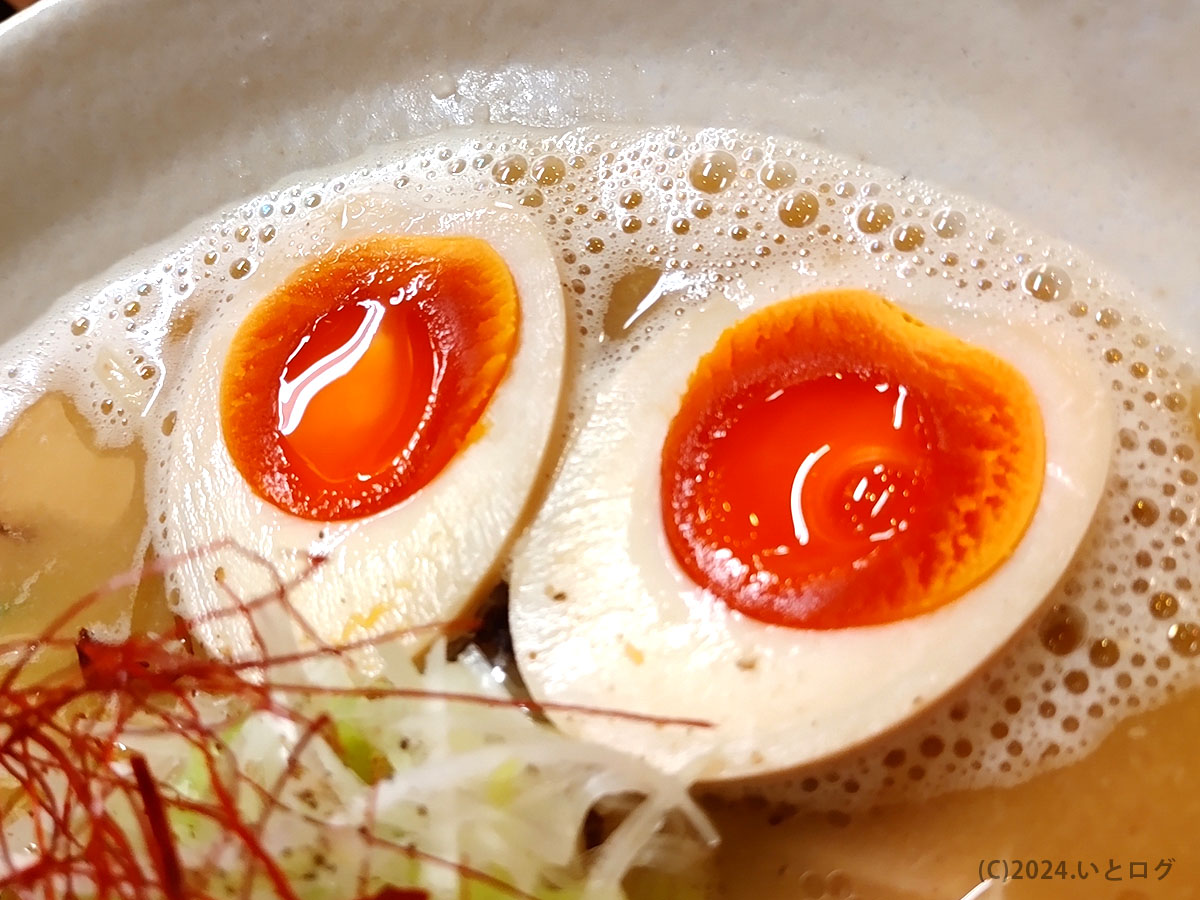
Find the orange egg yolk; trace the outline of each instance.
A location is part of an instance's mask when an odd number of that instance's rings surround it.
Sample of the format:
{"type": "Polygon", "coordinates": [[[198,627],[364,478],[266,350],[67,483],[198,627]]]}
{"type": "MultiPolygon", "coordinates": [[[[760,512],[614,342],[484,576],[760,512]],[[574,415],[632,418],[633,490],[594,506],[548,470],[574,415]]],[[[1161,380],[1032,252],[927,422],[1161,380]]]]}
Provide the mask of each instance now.
{"type": "Polygon", "coordinates": [[[1036,510],[1044,477],[1045,441],[1041,414],[1031,387],[1017,370],[990,353],[923,324],[873,293],[846,290],[814,294],[766,307],[726,331],[694,371],[664,444],[661,465],[661,502],[666,535],[673,554],[690,578],[738,611],[763,622],[799,628],[826,629],[896,622],[946,605],[986,578],[1017,546],[1036,510]]]}
{"type": "Polygon", "coordinates": [[[311,520],[340,520],[370,515],[403,501],[429,482],[482,430],[481,416],[509,368],[517,343],[519,308],[514,280],[499,255],[484,241],[469,237],[382,236],[341,247],[301,268],[257,305],[235,334],[223,371],[220,399],[223,436],[236,467],[258,495],[286,512],[311,520]]]}

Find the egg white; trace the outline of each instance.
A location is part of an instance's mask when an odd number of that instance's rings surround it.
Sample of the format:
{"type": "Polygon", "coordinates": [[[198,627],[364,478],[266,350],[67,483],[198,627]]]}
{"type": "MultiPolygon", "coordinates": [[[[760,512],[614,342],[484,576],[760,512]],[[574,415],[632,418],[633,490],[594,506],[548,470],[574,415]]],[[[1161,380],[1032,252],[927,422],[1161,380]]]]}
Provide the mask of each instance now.
{"type": "Polygon", "coordinates": [[[1045,422],[1047,457],[1044,485],[1036,515],[1014,553],[985,581],[950,605],[919,617],[886,625],[810,632],[768,625],[734,612],[689,579],[673,557],[662,528],[659,467],[662,444],[694,367],[726,328],[748,313],[794,292],[762,295],[740,308],[718,297],[660,331],[584,398],[558,474],[541,511],[519,543],[512,566],[510,619],[517,660],[531,694],[539,700],[606,707],[665,717],[695,717],[711,722],[714,728],[652,727],[593,716],[552,713],[556,725],[579,737],[615,744],[668,770],[699,769],[703,780],[731,779],[799,767],[869,740],[920,711],[959,683],[1004,645],[1050,592],[1083,536],[1104,487],[1115,432],[1109,402],[1091,367],[1029,328],[932,305],[903,304],[915,315],[1011,362],[1033,385],[1045,422]]]}
{"type": "MultiPolygon", "coordinates": [[[[463,613],[489,581],[516,528],[542,467],[543,455],[556,415],[564,367],[565,312],[559,274],[544,237],[524,217],[493,207],[446,211],[419,211],[403,208],[383,195],[341,198],[276,237],[254,272],[243,280],[227,282],[228,296],[207,312],[208,326],[193,335],[193,350],[169,399],[178,415],[170,439],[152,449],[160,458],[150,496],[165,527],[157,543],[161,553],[186,557],[170,573],[178,608],[211,651],[241,660],[311,645],[314,639],[337,645],[454,619],[463,613]],[[508,372],[482,416],[483,434],[463,449],[430,483],[396,506],[361,519],[328,523],[297,518],[258,498],[236,468],[222,437],[219,408],[221,374],[231,339],[245,316],[296,268],[340,243],[380,233],[476,236],[492,244],[512,273],[521,305],[517,349],[508,372]],[[264,642],[254,639],[244,604],[259,600],[252,614],[264,642]],[[312,569],[309,555],[325,560],[312,569]]],[[[399,639],[416,650],[433,634],[425,631],[399,639]]]]}

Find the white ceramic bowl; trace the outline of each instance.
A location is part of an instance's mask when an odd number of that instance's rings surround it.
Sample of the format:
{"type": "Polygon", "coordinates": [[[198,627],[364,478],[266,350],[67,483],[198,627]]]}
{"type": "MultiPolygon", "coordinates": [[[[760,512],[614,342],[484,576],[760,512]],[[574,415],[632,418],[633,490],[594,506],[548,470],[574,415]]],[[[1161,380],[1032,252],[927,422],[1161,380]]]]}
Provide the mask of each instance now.
{"type": "Polygon", "coordinates": [[[1200,330],[1200,259],[1192,244],[1200,219],[1195,150],[1200,146],[1199,55],[1200,4],[1169,0],[1127,4],[1097,2],[948,4],[934,0],[882,0],[870,3],[767,2],[697,3],[692,0],[406,0],[171,2],[167,0],[46,0],[0,25],[0,336],[11,333],[75,283],[96,277],[130,251],[167,238],[195,218],[302,170],[353,156],[369,145],[483,119],[555,126],[596,119],[746,126],[800,137],[976,196],[1080,245],[1156,297],[1169,321],[1193,334],[1200,330]]]}
{"type": "Polygon", "coordinates": [[[558,127],[591,120],[741,126],[797,137],[976,197],[1080,246],[1142,288],[1187,343],[1200,344],[1200,185],[1196,155],[1200,142],[1200,3],[1181,0],[947,3],[943,0],[746,0],[317,0],[45,0],[0,25],[0,339],[10,335],[80,281],[99,280],[128,253],[171,238],[192,220],[265,189],[301,170],[335,164],[375,144],[482,120],[558,127]]]}

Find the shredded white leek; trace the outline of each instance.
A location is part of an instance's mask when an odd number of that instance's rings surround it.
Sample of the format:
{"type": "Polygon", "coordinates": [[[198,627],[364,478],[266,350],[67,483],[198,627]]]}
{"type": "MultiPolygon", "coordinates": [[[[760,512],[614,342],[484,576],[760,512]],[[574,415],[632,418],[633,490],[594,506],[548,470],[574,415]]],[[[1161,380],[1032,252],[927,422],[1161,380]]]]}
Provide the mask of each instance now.
{"type": "MultiPolygon", "coordinates": [[[[171,800],[214,804],[213,760],[226,787],[234,792],[239,821],[254,825],[256,839],[303,900],[344,900],[371,895],[386,885],[418,887],[433,896],[476,899],[524,896],[557,900],[620,900],[627,874],[651,860],[660,868],[672,853],[686,869],[717,836],[689,794],[685,778],[668,776],[631,757],[565,737],[512,706],[490,707],[432,698],[367,697],[318,691],[281,693],[276,700],[309,721],[326,716],[328,728],[313,736],[282,711],[253,710],[222,730],[207,755],[178,735],[122,733],[127,750],[142,754],[160,782],[183,869],[201,874],[209,896],[277,896],[266,878],[256,874],[249,895],[243,893],[248,872],[261,871],[243,840],[171,800]],[[614,796],[642,798],[597,850],[582,854],[581,835],[585,819],[598,802],[614,796]],[[674,824],[670,836],[662,832],[669,816],[674,824]]],[[[384,678],[373,686],[505,697],[473,658],[447,663],[442,646],[433,647],[422,673],[404,656],[389,657],[384,678]]],[[[154,875],[154,860],[142,837],[142,813],[133,796],[117,793],[108,798],[109,811],[146,855],[144,871],[154,875]]],[[[354,688],[354,671],[335,658],[300,665],[298,677],[323,688],[354,688]]],[[[33,844],[32,816],[11,818],[4,829],[10,845],[33,844]]],[[[228,716],[230,704],[197,698],[197,705],[216,722],[228,716]]],[[[9,854],[14,869],[36,862],[36,848],[22,855],[9,854]]],[[[113,761],[114,773],[129,778],[128,762],[113,761]]]]}

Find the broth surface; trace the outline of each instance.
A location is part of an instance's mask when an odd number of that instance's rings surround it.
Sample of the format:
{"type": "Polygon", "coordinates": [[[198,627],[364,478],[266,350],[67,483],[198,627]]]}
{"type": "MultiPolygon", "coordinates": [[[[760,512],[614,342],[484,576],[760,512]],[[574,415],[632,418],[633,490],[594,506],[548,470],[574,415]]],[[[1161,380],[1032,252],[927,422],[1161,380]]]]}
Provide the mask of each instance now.
{"type": "MultiPolygon", "coordinates": [[[[166,523],[152,521],[162,461],[190,425],[177,419],[174,375],[203,341],[227,298],[279,242],[326,242],[329,223],[356,217],[366,196],[382,193],[415,209],[502,204],[538,221],[555,255],[572,319],[576,373],[566,401],[575,402],[640,349],[645,338],[714,303],[743,303],[765,291],[784,296],[835,286],[867,287],[903,303],[940,304],[1037,329],[1087,355],[1110,388],[1120,428],[1109,487],[1092,529],[1039,618],[956,694],[899,731],[805,773],[725,789],[713,808],[724,829],[722,890],[726,896],[960,897],[977,884],[981,859],[1064,860],[1067,879],[1011,884],[1002,896],[1189,897],[1198,860],[1186,836],[1200,816],[1192,748],[1200,737],[1200,649],[1198,488],[1200,373],[1185,341],[1161,328],[1150,303],[1099,264],[989,207],[903,176],[853,163],[799,142],[736,131],[665,129],[446,133],[435,141],[385,148],[370,157],[280,188],[197,225],[165,256],[136,258],[122,268],[133,273],[93,292],[66,297],[26,333],[3,348],[0,422],[12,472],[27,470],[45,481],[34,501],[16,476],[0,492],[0,523],[37,520],[0,537],[0,586],[20,597],[27,581],[59,597],[77,595],[142,558],[166,523]],[[17,549],[22,527],[35,534],[43,525],[63,537],[42,558],[17,549]],[[1099,893],[1110,858],[1124,865],[1125,881],[1099,893]],[[1150,864],[1147,881],[1129,879],[1130,861],[1150,864]],[[789,812],[778,825],[768,825],[764,805],[789,812]],[[1173,857],[1174,868],[1158,882],[1154,864],[1173,857]],[[62,455],[48,458],[28,428],[62,455]],[[105,556],[93,565],[87,548],[103,545],[105,556]],[[81,473],[78,491],[58,475],[81,473]],[[1077,862],[1089,875],[1071,880],[1077,862]],[[40,398],[58,391],[71,402],[40,398]],[[70,559],[71,575],[54,575],[70,559]]],[[[9,627],[36,631],[36,617],[9,627]]]]}

